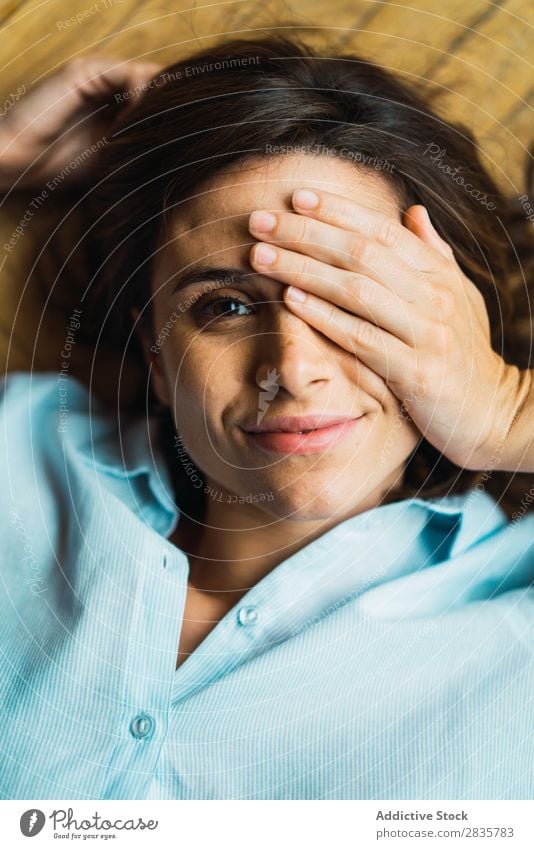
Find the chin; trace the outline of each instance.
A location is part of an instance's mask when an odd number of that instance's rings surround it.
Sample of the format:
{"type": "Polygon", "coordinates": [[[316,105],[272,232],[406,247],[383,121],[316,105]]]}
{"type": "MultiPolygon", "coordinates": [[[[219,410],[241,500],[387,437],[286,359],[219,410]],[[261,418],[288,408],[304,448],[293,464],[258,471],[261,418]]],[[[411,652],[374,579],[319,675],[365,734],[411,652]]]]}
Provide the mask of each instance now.
{"type": "Polygon", "coordinates": [[[359,495],[353,482],[351,486],[346,479],[341,476],[339,480],[335,481],[335,474],[327,485],[323,480],[311,486],[305,477],[297,477],[290,483],[283,485],[271,483],[269,487],[274,496],[272,500],[265,502],[263,509],[277,519],[299,522],[318,521],[355,514],[358,510],[358,505],[366,500],[367,489],[359,495]]]}

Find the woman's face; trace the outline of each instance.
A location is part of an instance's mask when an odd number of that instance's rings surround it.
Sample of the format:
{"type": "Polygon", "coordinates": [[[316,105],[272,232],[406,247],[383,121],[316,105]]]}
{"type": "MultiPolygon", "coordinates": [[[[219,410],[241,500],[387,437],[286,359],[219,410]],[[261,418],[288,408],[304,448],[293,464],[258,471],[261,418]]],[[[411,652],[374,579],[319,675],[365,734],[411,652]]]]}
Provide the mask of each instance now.
{"type": "Polygon", "coordinates": [[[396,195],[379,173],[363,173],[347,160],[307,155],[291,155],[235,164],[199,188],[198,195],[179,207],[158,253],[153,276],[154,339],[144,341],[152,366],[152,377],[159,400],[171,408],[180,441],[176,449],[176,463],[187,463],[183,448],[204,475],[210,498],[244,503],[282,519],[307,520],[349,516],[375,505],[391,486],[400,484],[405,461],[421,435],[401,414],[400,403],[381,379],[362,364],[356,355],[341,348],[289,311],[282,301],[283,284],[253,271],[248,259],[254,240],[247,227],[250,212],[260,209],[291,210],[291,194],[297,187],[317,187],[356,199],[361,203],[400,218],[396,195]],[[315,423],[297,421],[302,416],[319,417],[313,437],[295,433],[258,435],[249,431],[256,427],[298,431],[315,423]],[[345,419],[345,424],[319,429],[330,418],[345,419]]]}

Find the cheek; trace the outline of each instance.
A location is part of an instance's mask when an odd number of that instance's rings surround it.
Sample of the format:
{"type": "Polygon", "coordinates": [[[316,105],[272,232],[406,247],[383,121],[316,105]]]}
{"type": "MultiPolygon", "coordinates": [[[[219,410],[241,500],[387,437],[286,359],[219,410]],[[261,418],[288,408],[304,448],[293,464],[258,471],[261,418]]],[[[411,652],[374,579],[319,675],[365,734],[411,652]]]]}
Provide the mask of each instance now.
{"type": "Polygon", "coordinates": [[[221,345],[212,340],[197,337],[184,349],[183,340],[177,340],[173,346],[171,369],[173,373],[173,380],[175,403],[175,417],[178,428],[182,427],[190,432],[194,440],[203,442],[207,439],[206,426],[213,435],[222,427],[222,420],[226,409],[234,405],[235,401],[242,396],[244,376],[242,358],[238,355],[238,351],[226,342],[221,345]]]}
{"type": "Polygon", "coordinates": [[[407,458],[423,436],[410,419],[406,419],[406,415],[402,410],[400,404],[396,398],[394,403],[387,406],[387,412],[383,417],[380,442],[379,454],[382,464],[387,464],[389,460],[394,463],[407,458]]]}

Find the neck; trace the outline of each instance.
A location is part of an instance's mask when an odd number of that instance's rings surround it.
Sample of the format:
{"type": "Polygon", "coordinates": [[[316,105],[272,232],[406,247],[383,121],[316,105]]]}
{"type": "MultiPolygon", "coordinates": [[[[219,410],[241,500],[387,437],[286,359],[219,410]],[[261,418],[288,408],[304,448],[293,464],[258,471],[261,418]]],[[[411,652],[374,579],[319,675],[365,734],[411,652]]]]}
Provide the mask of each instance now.
{"type": "Polygon", "coordinates": [[[208,497],[202,521],[197,522],[182,514],[172,541],[188,555],[190,567],[189,580],[190,585],[201,591],[224,594],[228,598],[229,593],[242,595],[280,563],[345,519],[378,505],[384,490],[382,486],[379,491],[371,494],[361,503],[335,515],[320,519],[298,521],[275,517],[253,504],[232,503],[227,499],[218,501],[208,497]]]}

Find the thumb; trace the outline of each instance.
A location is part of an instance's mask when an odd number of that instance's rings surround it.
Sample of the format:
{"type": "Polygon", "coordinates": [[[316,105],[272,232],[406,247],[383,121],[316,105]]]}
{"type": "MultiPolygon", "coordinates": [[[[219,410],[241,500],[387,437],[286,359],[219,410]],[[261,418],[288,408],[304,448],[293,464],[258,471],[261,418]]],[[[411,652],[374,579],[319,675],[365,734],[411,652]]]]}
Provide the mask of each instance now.
{"type": "Polygon", "coordinates": [[[444,256],[450,257],[450,249],[446,242],[442,239],[434,228],[426,209],[427,208],[420,204],[409,206],[404,215],[404,225],[423,241],[436,249],[444,256]]]}

